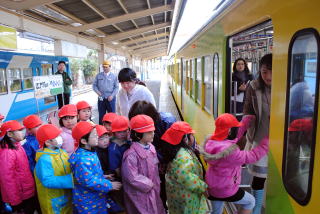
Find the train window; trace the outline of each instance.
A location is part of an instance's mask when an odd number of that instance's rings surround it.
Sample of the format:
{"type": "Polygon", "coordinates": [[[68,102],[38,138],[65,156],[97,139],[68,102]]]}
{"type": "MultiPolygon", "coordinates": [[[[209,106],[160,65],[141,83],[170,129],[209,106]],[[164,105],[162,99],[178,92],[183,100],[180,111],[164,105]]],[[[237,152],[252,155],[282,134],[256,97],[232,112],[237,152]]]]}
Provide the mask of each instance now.
{"type": "Polygon", "coordinates": [[[213,114],[216,119],[218,116],[218,108],[219,90],[219,58],[218,53],[216,53],[214,54],[213,65],[213,114]]]}
{"type": "Polygon", "coordinates": [[[182,62],[182,78],[183,76],[182,84],[184,89],[186,89],[186,80],[187,82],[186,77],[186,62],[188,61],[184,60],[182,62]]]}
{"type": "Polygon", "coordinates": [[[204,59],[204,76],[205,94],[205,110],[210,113],[212,112],[212,106],[213,88],[213,57],[211,56],[205,56],[204,59]]]}
{"type": "Polygon", "coordinates": [[[23,74],[24,86],[24,90],[28,89],[32,89],[33,87],[33,82],[32,75],[33,77],[32,72],[32,68],[26,68],[24,69],[23,70],[23,74]]]}
{"type": "Polygon", "coordinates": [[[52,68],[52,64],[42,64],[42,73],[43,77],[45,75],[51,75],[53,72],[52,68]]]}
{"type": "Polygon", "coordinates": [[[37,67],[36,70],[36,76],[40,76],[40,68],[37,67]]]}
{"type": "Polygon", "coordinates": [[[21,81],[22,83],[21,78],[21,69],[15,68],[10,68],[12,69],[8,69],[9,81],[10,91],[13,92],[17,92],[22,90],[21,81]]]}
{"type": "Polygon", "coordinates": [[[316,30],[310,29],[306,29],[295,34],[290,44],[289,53],[289,64],[286,112],[285,141],[283,164],[283,182],[289,194],[299,203],[303,205],[307,204],[311,195],[311,190],[313,167],[316,130],[318,102],[319,78],[319,64],[318,60],[319,54],[319,36],[316,30]]]}
{"type": "Polygon", "coordinates": [[[6,76],[5,69],[1,69],[0,67],[0,94],[4,94],[8,92],[7,89],[6,80],[6,76]]]}
{"type": "Polygon", "coordinates": [[[185,66],[185,88],[187,95],[189,92],[189,62],[187,59],[184,64],[185,66]]]}
{"type": "Polygon", "coordinates": [[[197,101],[198,104],[201,104],[201,93],[202,89],[201,85],[202,87],[201,81],[202,71],[202,67],[201,58],[197,58],[196,65],[196,74],[195,91],[195,97],[197,101]]]}
{"type": "Polygon", "coordinates": [[[194,60],[192,60],[194,59],[190,60],[190,96],[193,97],[194,97],[194,93],[193,95],[194,91],[194,68],[195,70],[194,65],[194,60]]]}

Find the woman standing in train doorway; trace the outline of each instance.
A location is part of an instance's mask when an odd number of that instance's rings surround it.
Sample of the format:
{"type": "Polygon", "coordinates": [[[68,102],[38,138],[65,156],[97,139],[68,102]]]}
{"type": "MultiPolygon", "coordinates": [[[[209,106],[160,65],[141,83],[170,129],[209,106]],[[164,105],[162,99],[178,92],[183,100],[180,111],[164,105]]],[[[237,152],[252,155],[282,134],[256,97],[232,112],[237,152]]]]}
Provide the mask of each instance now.
{"type": "Polygon", "coordinates": [[[232,81],[232,112],[234,109],[234,104],[236,104],[235,110],[236,109],[235,113],[242,113],[243,111],[244,99],[244,95],[247,87],[247,83],[253,79],[252,74],[250,74],[249,67],[248,69],[247,63],[243,58],[240,58],[236,59],[233,66],[232,81]],[[237,83],[237,89],[235,94],[234,86],[235,88],[235,83],[237,83]]]}
{"type": "MultiPolygon", "coordinates": [[[[250,82],[246,91],[246,97],[243,111],[244,115],[255,115],[255,121],[252,121],[252,126],[248,129],[247,134],[247,142],[246,149],[251,149],[251,147],[256,147],[263,137],[269,134],[270,111],[271,95],[272,67],[272,54],[267,54],[260,59],[259,65],[260,69],[258,79],[250,82]]],[[[252,214],[260,214],[262,206],[264,193],[264,186],[267,175],[268,169],[268,157],[267,155],[255,163],[249,166],[249,171],[253,176],[252,186],[253,192],[256,202],[256,204],[253,210],[252,214]]]]}

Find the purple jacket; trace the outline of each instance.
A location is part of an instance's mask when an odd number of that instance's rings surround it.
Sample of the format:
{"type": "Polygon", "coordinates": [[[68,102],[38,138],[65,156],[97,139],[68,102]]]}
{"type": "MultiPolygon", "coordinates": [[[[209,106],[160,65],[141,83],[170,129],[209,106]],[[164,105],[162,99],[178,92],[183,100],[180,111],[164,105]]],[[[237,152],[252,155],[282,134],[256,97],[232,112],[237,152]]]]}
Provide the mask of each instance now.
{"type": "Polygon", "coordinates": [[[235,143],[239,140],[237,138],[234,140],[225,140],[221,141],[209,140],[205,145],[205,152],[204,157],[207,161],[209,163],[209,167],[206,173],[206,183],[208,184],[209,194],[215,197],[220,198],[224,198],[229,197],[233,195],[238,191],[241,180],[241,165],[249,163],[253,163],[263,157],[268,152],[268,148],[269,142],[268,138],[264,138],[259,145],[252,150],[248,151],[241,151],[235,143]]]}
{"type": "Polygon", "coordinates": [[[138,142],[134,142],[128,150],[124,154],[122,162],[122,166],[121,170],[124,192],[124,198],[127,214],[138,214],[136,213],[144,214],[164,214],[165,212],[160,196],[160,181],[158,171],[158,160],[156,152],[154,147],[151,143],[148,150],[143,148],[138,142]]]}
{"type": "Polygon", "coordinates": [[[72,130],[68,129],[64,127],[61,128],[62,131],[60,135],[61,136],[63,140],[62,149],[63,149],[67,152],[70,157],[71,155],[75,150],[75,141],[72,136],[72,130]]]}

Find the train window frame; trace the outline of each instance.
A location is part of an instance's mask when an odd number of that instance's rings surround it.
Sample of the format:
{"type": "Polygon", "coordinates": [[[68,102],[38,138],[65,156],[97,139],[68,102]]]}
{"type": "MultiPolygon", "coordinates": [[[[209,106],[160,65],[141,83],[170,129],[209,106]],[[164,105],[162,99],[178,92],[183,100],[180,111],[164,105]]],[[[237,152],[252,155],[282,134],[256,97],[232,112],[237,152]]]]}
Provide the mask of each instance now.
{"type": "Polygon", "coordinates": [[[194,61],[195,61],[194,59],[190,59],[190,94],[189,94],[192,99],[194,98],[194,76],[193,78],[194,74],[194,71],[195,67],[194,69],[195,64],[194,61]]]}
{"type": "Polygon", "coordinates": [[[0,95],[8,94],[8,89],[7,80],[6,69],[4,68],[0,68],[0,76],[2,76],[2,78],[0,78],[0,95]],[[5,88],[5,91],[1,91],[1,89],[3,87],[4,90],[5,88]],[[3,85],[2,87],[1,84],[3,81],[3,85]]]}
{"type": "Polygon", "coordinates": [[[213,56],[213,96],[212,103],[213,101],[212,107],[213,107],[212,111],[213,113],[213,117],[216,118],[218,117],[219,105],[219,84],[220,70],[219,68],[220,64],[219,55],[216,51],[213,56]],[[218,75],[215,75],[216,74],[218,75]]]}
{"type": "Polygon", "coordinates": [[[202,75],[202,57],[197,57],[195,60],[195,100],[197,104],[201,105],[202,87],[202,81],[201,83],[202,75]]]}
{"type": "Polygon", "coordinates": [[[9,83],[8,86],[9,89],[10,87],[10,92],[18,92],[22,91],[22,73],[21,68],[8,68],[7,70],[9,83]],[[17,80],[19,81],[20,89],[18,90],[12,90],[11,86],[14,80],[15,81],[17,80]],[[19,77],[15,78],[13,78],[10,72],[13,70],[19,70],[19,77]]]}
{"type": "Polygon", "coordinates": [[[312,189],[312,184],[314,164],[315,154],[315,147],[316,141],[318,113],[319,91],[320,61],[319,56],[320,58],[320,37],[318,31],[312,28],[306,28],[308,29],[303,29],[296,32],[291,39],[289,46],[288,57],[287,85],[286,94],[285,124],[284,127],[284,144],[283,148],[282,171],[282,177],[284,186],[289,195],[298,203],[301,205],[306,205],[310,201],[312,189]],[[317,67],[315,89],[314,106],[313,123],[313,130],[311,142],[310,147],[310,156],[309,171],[308,184],[307,191],[304,198],[302,200],[294,194],[298,192],[295,188],[291,190],[287,183],[287,180],[285,174],[287,167],[287,159],[288,137],[289,132],[288,129],[289,124],[288,122],[289,116],[290,110],[289,112],[290,102],[290,94],[292,70],[292,63],[293,57],[292,52],[294,44],[297,39],[302,36],[311,35],[311,34],[315,37],[317,44],[317,67]]]}
{"type": "Polygon", "coordinates": [[[23,90],[32,90],[33,88],[33,71],[31,67],[27,68],[23,68],[22,71],[22,76],[23,86],[23,90]],[[27,80],[31,80],[31,87],[26,87],[26,81],[29,81],[27,80]],[[25,77],[25,72],[27,69],[30,73],[31,70],[31,76],[29,76],[25,77]]]}
{"type": "Polygon", "coordinates": [[[207,55],[203,57],[204,63],[203,70],[204,68],[204,76],[203,80],[204,86],[204,110],[210,114],[212,114],[213,110],[213,103],[211,100],[213,97],[213,76],[214,78],[213,71],[213,66],[214,60],[212,55],[207,55]],[[207,89],[210,91],[211,91],[210,98],[211,99],[207,99],[207,89]],[[206,88],[209,86],[207,85],[211,85],[211,87],[210,88],[206,88]],[[209,104],[209,108],[208,108],[207,104],[209,104]],[[209,62],[206,61],[209,60],[209,62]]]}

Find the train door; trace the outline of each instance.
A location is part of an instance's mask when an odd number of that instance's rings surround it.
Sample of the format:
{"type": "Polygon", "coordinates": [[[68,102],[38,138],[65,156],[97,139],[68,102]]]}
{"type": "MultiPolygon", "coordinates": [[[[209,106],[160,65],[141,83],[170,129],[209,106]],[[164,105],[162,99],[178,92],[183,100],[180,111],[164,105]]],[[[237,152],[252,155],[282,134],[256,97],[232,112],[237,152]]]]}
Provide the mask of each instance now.
{"type": "Polygon", "coordinates": [[[273,42],[273,28],[271,20],[270,20],[251,28],[229,37],[228,44],[229,44],[228,51],[229,55],[227,61],[230,62],[227,68],[227,72],[226,97],[230,99],[226,99],[226,112],[232,113],[239,119],[241,119],[243,114],[242,113],[245,96],[245,89],[249,83],[249,79],[257,79],[259,74],[259,60],[266,54],[272,52],[273,42]],[[250,78],[242,72],[236,72],[238,63],[237,59],[244,59],[240,60],[239,64],[244,63],[242,67],[244,68],[246,74],[246,68],[248,68],[250,78]]]}

